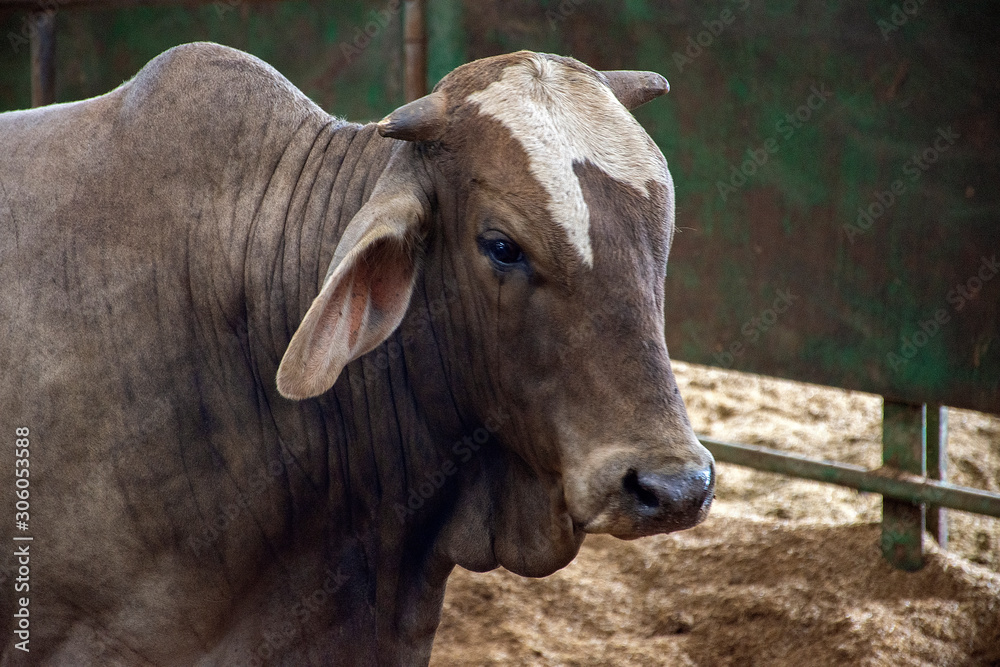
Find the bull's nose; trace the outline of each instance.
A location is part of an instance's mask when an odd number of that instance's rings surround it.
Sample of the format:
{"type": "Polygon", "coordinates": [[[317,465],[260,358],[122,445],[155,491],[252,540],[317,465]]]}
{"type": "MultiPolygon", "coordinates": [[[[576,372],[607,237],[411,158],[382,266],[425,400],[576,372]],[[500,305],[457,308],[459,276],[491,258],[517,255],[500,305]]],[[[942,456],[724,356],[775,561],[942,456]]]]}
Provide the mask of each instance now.
{"type": "Polygon", "coordinates": [[[668,530],[678,530],[696,525],[704,518],[714,496],[714,465],[710,463],[708,468],[684,471],[670,474],[629,469],[623,478],[622,485],[624,492],[631,497],[638,515],[648,522],[659,524],[668,530]]]}

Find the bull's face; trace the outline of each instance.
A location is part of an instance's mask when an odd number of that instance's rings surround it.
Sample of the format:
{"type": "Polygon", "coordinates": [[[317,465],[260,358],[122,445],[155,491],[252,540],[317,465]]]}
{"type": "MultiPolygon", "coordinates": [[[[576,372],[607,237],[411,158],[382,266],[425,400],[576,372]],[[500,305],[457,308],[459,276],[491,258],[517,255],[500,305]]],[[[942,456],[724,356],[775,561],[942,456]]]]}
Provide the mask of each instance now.
{"type": "MultiPolygon", "coordinates": [[[[706,517],[714,489],[713,458],[696,440],[677,389],[664,341],[664,277],[674,224],[673,186],[662,154],[627,110],[665,91],[665,80],[649,73],[599,73],[572,59],[524,52],[473,62],[447,75],[432,94],[394,112],[378,126],[382,134],[414,142],[416,150],[400,150],[343,237],[321,293],[293,339],[279,372],[279,389],[290,398],[316,395],[332,386],[343,365],[382,342],[404,318],[419,268],[414,247],[424,246],[424,276],[460,286],[448,316],[443,345],[450,347],[449,381],[458,411],[482,418],[499,410],[504,416],[496,437],[509,452],[507,477],[485,493],[509,497],[479,499],[480,508],[499,524],[489,528],[494,558],[513,571],[541,575],[573,557],[585,532],[632,538],[691,527],[706,517]],[[524,547],[533,543],[548,551],[546,558],[524,547]]],[[[458,563],[478,569],[494,565],[463,545],[450,549],[458,563]]]]}

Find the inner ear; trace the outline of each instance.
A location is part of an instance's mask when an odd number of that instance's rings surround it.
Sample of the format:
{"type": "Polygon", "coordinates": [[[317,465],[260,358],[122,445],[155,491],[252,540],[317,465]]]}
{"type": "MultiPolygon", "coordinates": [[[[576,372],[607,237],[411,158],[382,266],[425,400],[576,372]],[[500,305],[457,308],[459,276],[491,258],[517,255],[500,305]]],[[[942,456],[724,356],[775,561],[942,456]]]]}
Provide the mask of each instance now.
{"type": "Polygon", "coordinates": [[[395,310],[400,300],[404,298],[408,301],[412,285],[404,291],[400,286],[408,283],[415,272],[413,252],[402,243],[394,239],[386,239],[377,243],[367,254],[371,256],[372,260],[359,262],[359,279],[363,282],[371,285],[370,299],[376,312],[387,312],[395,310]]]}
{"type": "Polygon", "coordinates": [[[416,270],[412,249],[398,239],[384,238],[371,245],[355,264],[348,309],[349,325],[348,354],[354,359],[374,349],[390,335],[400,323],[408,307],[413,288],[416,270]]]}
{"type": "Polygon", "coordinates": [[[402,153],[385,169],[370,198],[351,220],[339,242],[323,285],[288,345],[277,373],[277,389],[288,399],[304,399],[319,395],[331,388],[346,365],[384,342],[400,324],[408,308],[418,269],[419,239],[430,210],[429,200],[412,169],[412,158],[402,153]]]}
{"type": "Polygon", "coordinates": [[[345,354],[353,358],[365,354],[390,335],[395,326],[384,332],[386,325],[392,323],[392,314],[401,310],[405,312],[411,290],[408,282],[414,274],[413,258],[399,241],[381,239],[365,250],[364,254],[355,260],[351,271],[338,281],[329,299],[330,305],[343,304],[340,308],[324,307],[320,310],[313,344],[322,349],[333,351],[338,346],[338,334],[341,327],[346,327],[347,337],[345,354]]]}
{"type": "Polygon", "coordinates": [[[325,392],[333,385],[346,364],[372,350],[389,337],[402,320],[408,307],[416,274],[414,250],[406,240],[390,236],[368,241],[347,256],[328,278],[292,339],[279,368],[277,379],[278,391],[287,398],[296,399],[310,398],[325,392]]]}

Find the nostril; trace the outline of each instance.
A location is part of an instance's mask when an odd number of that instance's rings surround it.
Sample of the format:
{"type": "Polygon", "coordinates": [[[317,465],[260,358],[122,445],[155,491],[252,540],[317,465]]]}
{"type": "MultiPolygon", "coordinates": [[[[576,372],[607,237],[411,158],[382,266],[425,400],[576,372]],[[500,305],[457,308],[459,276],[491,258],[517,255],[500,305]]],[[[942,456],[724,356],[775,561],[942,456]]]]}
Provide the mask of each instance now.
{"type": "Polygon", "coordinates": [[[623,479],[623,487],[625,492],[633,496],[642,504],[649,508],[658,508],[660,504],[660,500],[656,493],[641,484],[637,471],[634,469],[629,469],[623,479]]]}
{"type": "Polygon", "coordinates": [[[657,517],[683,523],[703,514],[711,503],[714,495],[714,465],[702,470],[686,470],[674,473],[666,473],[643,471],[633,468],[628,469],[621,482],[624,493],[633,499],[637,511],[644,517],[657,517]]]}

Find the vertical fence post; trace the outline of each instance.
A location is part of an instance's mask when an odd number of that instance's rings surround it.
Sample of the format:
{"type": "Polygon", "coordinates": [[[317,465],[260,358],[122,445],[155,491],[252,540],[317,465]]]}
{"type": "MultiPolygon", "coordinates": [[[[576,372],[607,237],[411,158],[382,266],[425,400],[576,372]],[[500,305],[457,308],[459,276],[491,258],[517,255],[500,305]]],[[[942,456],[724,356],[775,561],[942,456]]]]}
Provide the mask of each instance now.
{"type": "MultiPolygon", "coordinates": [[[[948,407],[929,403],[926,407],[926,440],[927,474],[930,479],[942,481],[947,481],[948,407]]],[[[927,529],[942,548],[947,548],[948,538],[947,509],[933,505],[927,505],[926,516],[927,529]]]]}
{"type": "Polygon", "coordinates": [[[30,40],[31,62],[31,101],[33,108],[55,103],[55,10],[33,12],[28,16],[32,27],[30,40]]]}
{"type": "Polygon", "coordinates": [[[406,0],[404,18],[404,42],[405,64],[404,94],[407,102],[415,100],[427,94],[427,37],[425,15],[425,0],[406,0]]]}
{"type": "MultiPolygon", "coordinates": [[[[924,406],[899,403],[885,399],[883,410],[883,467],[923,476],[926,470],[926,454],[924,432],[924,406]]],[[[924,505],[883,498],[883,515],[881,544],[883,556],[895,567],[908,571],[915,571],[923,566],[923,535],[925,527],[924,505]]]]}

